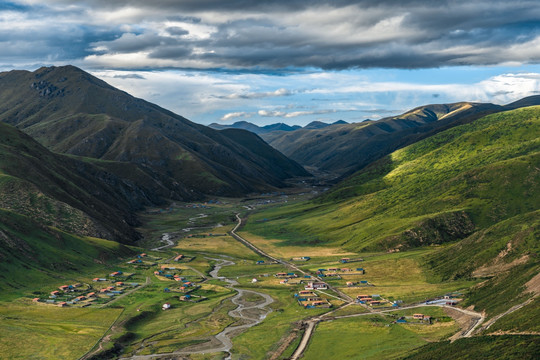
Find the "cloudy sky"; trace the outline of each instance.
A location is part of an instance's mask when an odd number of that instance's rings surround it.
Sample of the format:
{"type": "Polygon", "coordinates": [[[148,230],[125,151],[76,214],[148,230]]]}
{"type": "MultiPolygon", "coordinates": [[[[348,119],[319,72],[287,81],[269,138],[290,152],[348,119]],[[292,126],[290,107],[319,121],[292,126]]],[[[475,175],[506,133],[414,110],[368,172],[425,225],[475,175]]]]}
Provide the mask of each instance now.
{"type": "Polygon", "coordinates": [[[449,1],[397,0],[320,1],[280,0],[79,0],[39,0],[0,1],[0,70],[23,69],[34,70],[41,66],[73,64],[134,95],[158,104],[200,123],[250,121],[261,125],[278,122],[303,125],[314,120],[332,122],[337,120],[358,121],[368,118],[375,119],[399,113],[419,105],[463,101],[507,103],[526,96],[540,93],[540,7],[537,0],[512,1],[486,0],[449,1]]]}

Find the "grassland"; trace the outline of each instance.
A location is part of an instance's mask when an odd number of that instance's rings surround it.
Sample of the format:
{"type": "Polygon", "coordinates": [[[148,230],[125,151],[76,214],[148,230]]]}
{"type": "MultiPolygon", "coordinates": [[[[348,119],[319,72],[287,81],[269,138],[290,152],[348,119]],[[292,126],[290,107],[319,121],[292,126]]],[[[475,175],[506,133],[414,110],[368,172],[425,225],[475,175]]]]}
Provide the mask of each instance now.
{"type": "MultiPolygon", "coordinates": [[[[356,359],[398,359],[413,349],[429,342],[437,341],[454,333],[458,329],[453,322],[444,322],[431,325],[393,324],[393,319],[377,315],[368,315],[360,317],[341,319],[318,324],[315,334],[310,343],[305,354],[305,359],[315,359],[323,353],[325,359],[341,359],[345,358],[356,359]]],[[[442,316],[442,309],[433,309],[431,314],[442,316]]]]}
{"type": "Polygon", "coordinates": [[[26,304],[20,302],[0,303],[0,310],[0,359],[64,359],[69,360],[80,357],[93,346],[122,312],[122,309],[94,309],[60,308],[43,305],[26,304]]]}

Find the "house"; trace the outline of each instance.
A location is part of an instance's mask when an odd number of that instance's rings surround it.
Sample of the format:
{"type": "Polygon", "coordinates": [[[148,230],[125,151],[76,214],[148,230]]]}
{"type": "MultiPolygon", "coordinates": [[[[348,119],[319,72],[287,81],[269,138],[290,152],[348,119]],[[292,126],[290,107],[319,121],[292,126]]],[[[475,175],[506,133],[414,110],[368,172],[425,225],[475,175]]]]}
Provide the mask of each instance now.
{"type": "Polygon", "coordinates": [[[255,263],[258,265],[264,264],[264,261],[262,260],[260,260],[255,263]]]}
{"type": "Polygon", "coordinates": [[[69,286],[67,285],[63,285],[58,288],[63,291],[67,291],[69,288],[69,286]]]}
{"type": "Polygon", "coordinates": [[[118,281],[120,282],[116,282],[115,285],[118,286],[123,286],[124,284],[124,282],[118,281]]]}
{"type": "Polygon", "coordinates": [[[164,288],[164,292],[169,293],[170,291],[170,289],[168,288],[164,288]]]}
{"type": "Polygon", "coordinates": [[[78,301],[81,301],[86,300],[86,297],[84,296],[78,296],[80,297],[76,297],[77,302],[78,301]]]}
{"type": "Polygon", "coordinates": [[[189,301],[191,299],[191,295],[187,294],[186,295],[180,296],[179,299],[181,301],[189,301]]]}
{"type": "Polygon", "coordinates": [[[35,302],[39,302],[40,298],[33,298],[33,300],[31,301],[35,302]]]}
{"type": "Polygon", "coordinates": [[[154,275],[159,275],[163,272],[160,271],[154,271],[154,275]]]}
{"type": "Polygon", "coordinates": [[[413,319],[422,320],[423,320],[424,316],[423,314],[417,313],[418,314],[413,314],[413,319]]]}
{"type": "Polygon", "coordinates": [[[67,307],[67,303],[65,302],[61,302],[57,304],[57,306],[62,307],[67,307]]]}
{"type": "Polygon", "coordinates": [[[423,321],[428,323],[431,324],[432,320],[431,316],[424,316],[423,319],[423,321]]]}
{"type": "Polygon", "coordinates": [[[402,318],[397,320],[396,319],[396,323],[407,323],[406,319],[402,318]]]}
{"type": "Polygon", "coordinates": [[[162,305],[162,310],[166,310],[171,308],[171,307],[170,303],[166,303],[162,305]]]}
{"type": "Polygon", "coordinates": [[[174,280],[179,282],[183,281],[183,278],[179,277],[176,277],[175,275],[174,280]]]}
{"type": "Polygon", "coordinates": [[[348,263],[350,260],[350,258],[343,258],[339,261],[342,263],[348,263]]]}
{"type": "Polygon", "coordinates": [[[89,298],[94,298],[96,297],[96,293],[94,292],[90,292],[92,293],[88,293],[86,296],[89,298]]]}
{"type": "Polygon", "coordinates": [[[453,300],[447,300],[446,303],[446,305],[453,306],[457,305],[457,301],[453,300]]]}
{"type": "Polygon", "coordinates": [[[78,283],[72,285],[71,284],[72,288],[77,288],[82,286],[82,284],[78,283]]]}
{"type": "Polygon", "coordinates": [[[371,298],[370,297],[369,295],[357,295],[357,299],[371,298]]]}
{"type": "Polygon", "coordinates": [[[370,303],[370,305],[380,305],[381,303],[380,301],[376,300],[372,300],[370,303]]]}
{"type": "Polygon", "coordinates": [[[100,293],[106,293],[108,290],[105,288],[101,289],[100,288],[100,293]]]}
{"type": "Polygon", "coordinates": [[[365,274],[365,270],[362,268],[356,268],[356,271],[362,274],[365,274]]]}
{"type": "Polygon", "coordinates": [[[252,281],[252,283],[256,283],[259,281],[255,278],[253,278],[252,281]]]}
{"type": "Polygon", "coordinates": [[[288,283],[288,279],[284,279],[280,281],[280,284],[287,284],[288,283]]]}
{"type": "Polygon", "coordinates": [[[328,288],[326,283],[320,282],[309,282],[305,288],[305,290],[312,290],[316,289],[325,290],[328,288]]]}
{"type": "Polygon", "coordinates": [[[349,287],[351,287],[355,285],[355,283],[350,281],[348,281],[347,283],[346,281],[346,286],[349,287]]]}
{"type": "Polygon", "coordinates": [[[184,286],[189,287],[193,285],[193,283],[189,281],[185,281],[187,282],[184,282],[184,286]]]}
{"type": "Polygon", "coordinates": [[[54,296],[60,295],[58,294],[61,292],[58,291],[52,291],[50,294],[54,296]]]}
{"type": "Polygon", "coordinates": [[[336,272],[340,269],[336,268],[328,268],[328,271],[335,272],[336,272]]]}
{"type": "Polygon", "coordinates": [[[148,255],[146,253],[142,253],[141,252],[140,257],[145,257],[148,255]]]}
{"type": "Polygon", "coordinates": [[[180,254],[181,255],[177,255],[174,259],[174,261],[178,261],[184,258],[184,255],[180,254]]]}
{"type": "Polygon", "coordinates": [[[313,295],[315,294],[311,291],[307,290],[301,290],[300,292],[299,290],[299,295],[313,295]]]}
{"type": "Polygon", "coordinates": [[[115,277],[123,274],[123,272],[121,271],[116,271],[110,274],[111,277],[115,277]]]}
{"type": "Polygon", "coordinates": [[[277,273],[276,272],[275,277],[281,278],[283,278],[287,277],[287,273],[280,272],[282,273],[277,273]]]}

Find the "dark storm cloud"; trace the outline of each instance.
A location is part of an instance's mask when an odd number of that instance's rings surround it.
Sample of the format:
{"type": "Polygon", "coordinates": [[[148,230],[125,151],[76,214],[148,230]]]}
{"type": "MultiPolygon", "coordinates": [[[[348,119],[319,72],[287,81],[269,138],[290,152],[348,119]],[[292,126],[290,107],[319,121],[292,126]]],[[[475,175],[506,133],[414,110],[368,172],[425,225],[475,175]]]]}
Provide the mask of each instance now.
{"type": "Polygon", "coordinates": [[[65,0],[38,2],[34,6],[11,2],[0,5],[0,14],[5,13],[4,26],[0,25],[0,42],[6,44],[2,57],[24,57],[24,52],[16,49],[29,49],[28,60],[47,54],[60,59],[87,58],[87,62],[112,67],[140,66],[140,60],[148,67],[191,67],[245,70],[310,68],[336,69],[381,67],[409,69],[459,65],[487,65],[511,62],[537,64],[540,60],[540,9],[536,0],[512,1],[386,1],[364,0],[359,1],[249,0],[188,0],[124,1],[88,0],[75,3],[65,0]],[[13,14],[25,14],[28,25],[25,31],[16,29],[10,36],[6,34],[21,17],[13,14]]]}

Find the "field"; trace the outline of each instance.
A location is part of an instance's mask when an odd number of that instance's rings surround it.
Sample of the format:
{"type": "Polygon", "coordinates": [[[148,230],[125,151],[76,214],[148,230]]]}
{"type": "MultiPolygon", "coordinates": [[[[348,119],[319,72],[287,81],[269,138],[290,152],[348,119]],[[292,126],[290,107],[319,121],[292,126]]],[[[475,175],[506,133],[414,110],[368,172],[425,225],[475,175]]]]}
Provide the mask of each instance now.
{"type": "Polygon", "coordinates": [[[96,309],[60,308],[43,305],[29,305],[18,302],[0,304],[0,357],[4,359],[63,359],[70,360],[84,355],[102,336],[121,313],[123,309],[96,309]]]}

